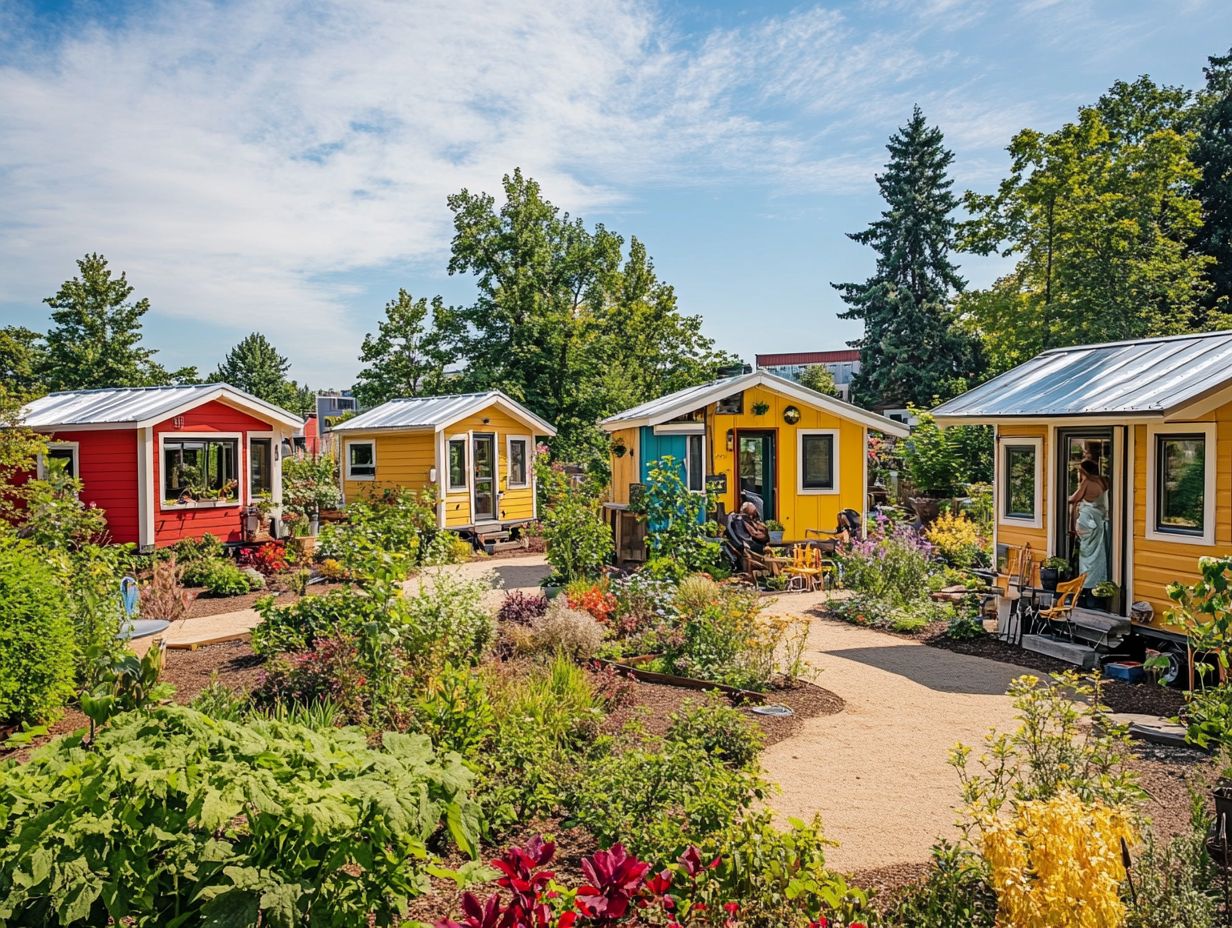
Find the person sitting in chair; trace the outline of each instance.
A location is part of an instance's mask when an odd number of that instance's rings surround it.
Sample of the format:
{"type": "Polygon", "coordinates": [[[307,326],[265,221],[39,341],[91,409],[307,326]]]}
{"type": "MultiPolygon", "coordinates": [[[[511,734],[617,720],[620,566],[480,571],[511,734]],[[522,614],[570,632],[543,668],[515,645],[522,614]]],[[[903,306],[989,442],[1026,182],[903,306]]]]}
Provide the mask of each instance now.
{"type": "Polygon", "coordinates": [[[728,522],[727,531],[736,547],[741,550],[747,548],[757,554],[764,552],[769,539],[769,534],[765,525],[758,517],[757,507],[751,502],[745,502],[728,522]]]}
{"type": "Polygon", "coordinates": [[[862,520],[860,514],[850,508],[839,511],[836,528],[834,531],[810,529],[805,531],[806,536],[830,536],[818,544],[822,551],[832,553],[840,547],[845,547],[860,536],[862,520]]]}

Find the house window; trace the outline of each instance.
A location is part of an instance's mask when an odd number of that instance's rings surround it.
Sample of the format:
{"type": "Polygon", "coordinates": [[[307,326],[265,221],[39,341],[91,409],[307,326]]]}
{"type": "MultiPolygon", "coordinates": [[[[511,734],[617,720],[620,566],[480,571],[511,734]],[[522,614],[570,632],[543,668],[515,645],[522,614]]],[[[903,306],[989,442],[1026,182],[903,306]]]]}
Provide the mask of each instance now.
{"type": "Polygon", "coordinates": [[[271,496],[273,489],[272,460],[272,438],[251,438],[249,442],[249,456],[250,500],[271,496]]]}
{"type": "Polygon", "coordinates": [[[811,431],[799,430],[798,435],[799,447],[798,451],[799,481],[799,490],[803,493],[833,493],[837,490],[836,467],[837,433],[833,431],[811,431]]]}
{"type": "Polygon", "coordinates": [[[507,484],[509,488],[526,488],[529,484],[529,441],[524,438],[509,438],[508,443],[508,475],[507,484]]]}
{"type": "Polygon", "coordinates": [[[216,501],[233,502],[239,500],[238,440],[217,438],[188,439],[164,439],[162,446],[163,496],[168,503],[185,505],[195,502],[216,501]]]}
{"type": "Polygon", "coordinates": [[[705,467],[703,445],[704,436],[700,434],[685,435],[686,445],[685,468],[686,484],[688,489],[693,492],[703,492],[705,488],[705,467]]]}
{"type": "Polygon", "coordinates": [[[1004,448],[1003,487],[1003,514],[1006,519],[1026,520],[1033,521],[1037,516],[1037,447],[1032,444],[1006,444],[1004,448]]]}
{"type": "Polygon", "coordinates": [[[1206,496],[1206,434],[1156,434],[1156,457],[1155,464],[1156,482],[1155,531],[1162,533],[1203,536],[1207,533],[1206,496]]]}
{"type": "Polygon", "coordinates": [[[353,480],[371,480],[375,478],[376,469],[374,441],[369,440],[347,442],[347,478],[353,480]]]}
{"type": "Polygon", "coordinates": [[[466,461],[467,453],[467,438],[453,438],[448,441],[448,479],[447,488],[451,491],[464,491],[468,488],[466,461]]]}
{"type": "MultiPolygon", "coordinates": [[[[76,443],[63,443],[59,444],[51,443],[48,447],[43,460],[47,462],[55,461],[67,476],[74,478],[78,476],[78,447],[76,443]]],[[[46,466],[44,466],[44,473],[39,476],[46,476],[46,466]]]]}

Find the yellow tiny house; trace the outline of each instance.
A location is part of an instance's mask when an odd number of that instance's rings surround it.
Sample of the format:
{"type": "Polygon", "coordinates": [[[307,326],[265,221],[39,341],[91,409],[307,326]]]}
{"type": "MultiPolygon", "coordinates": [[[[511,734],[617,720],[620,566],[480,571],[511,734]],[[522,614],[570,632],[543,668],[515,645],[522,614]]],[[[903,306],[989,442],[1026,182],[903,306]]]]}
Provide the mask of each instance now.
{"type": "Polygon", "coordinates": [[[483,393],[395,399],[333,427],[339,441],[344,502],[362,499],[389,488],[420,490],[431,487],[436,490],[438,526],[475,534],[517,526],[536,519],[534,453],[536,438],[554,436],[555,428],[498,390],[483,393]]]}
{"type": "Polygon", "coordinates": [[[765,518],[782,522],[786,538],[801,539],[806,529],[833,529],[843,508],[866,514],[868,431],[903,437],[909,433],[904,425],[761,370],[682,390],[607,418],[602,424],[611,439],[612,507],[628,507],[631,487],[646,482],[650,464],[669,455],[681,464],[688,487],[699,492],[717,477],[719,501],[728,514],[744,500],[754,501],[765,518]]]}

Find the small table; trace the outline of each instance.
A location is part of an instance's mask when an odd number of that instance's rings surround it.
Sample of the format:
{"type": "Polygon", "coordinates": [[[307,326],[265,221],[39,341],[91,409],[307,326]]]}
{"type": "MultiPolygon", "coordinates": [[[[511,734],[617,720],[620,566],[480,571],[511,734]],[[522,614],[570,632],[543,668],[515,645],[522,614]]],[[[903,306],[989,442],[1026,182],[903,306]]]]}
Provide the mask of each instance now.
{"type": "Polygon", "coordinates": [[[116,638],[123,640],[132,640],[154,635],[170,627],[170,622],[159,619],[131,619],[122,624],[116,638]]]}

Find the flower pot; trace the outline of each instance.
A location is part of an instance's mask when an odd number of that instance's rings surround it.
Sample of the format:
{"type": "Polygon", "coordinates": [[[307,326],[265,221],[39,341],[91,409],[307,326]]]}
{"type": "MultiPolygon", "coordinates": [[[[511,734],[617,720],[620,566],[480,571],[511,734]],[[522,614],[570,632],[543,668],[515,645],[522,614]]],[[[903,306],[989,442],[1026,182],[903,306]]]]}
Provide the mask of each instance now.
{"type": "Polygon", "coordinates": [[[293,545],[303,560],[311,559],[315,551],[316,537],[311,535],[295,536],[291,539],[293,545]]]}
{"type": "Polygon", "coordinates": [[[778,545],[782,543],[785,532],[783,531],[768,531],[769,540],[769,544],[774,545],[778,545]]]}
{"type": "Polygon", "coordinates": [[[926,526],[935,521],[939,514],[941,502],[940,498],[924,497],[915,497],[909,501],[916,516],[922,525],[926,526]]]}
{"type": "Polygon", "coordinates": [[[564,586],[551,584],[543,584],[541,587],[546,598],[550,600],[554,598],[562,592],[564,586]]]}
{"type": "Polygon", "coordinates": [[[1060,571],[1056,568],[1042,567],[1040,570],[1040,579],[1041,587],[1046,591],[1055,593],[1060,576],[1060,571]]]}

